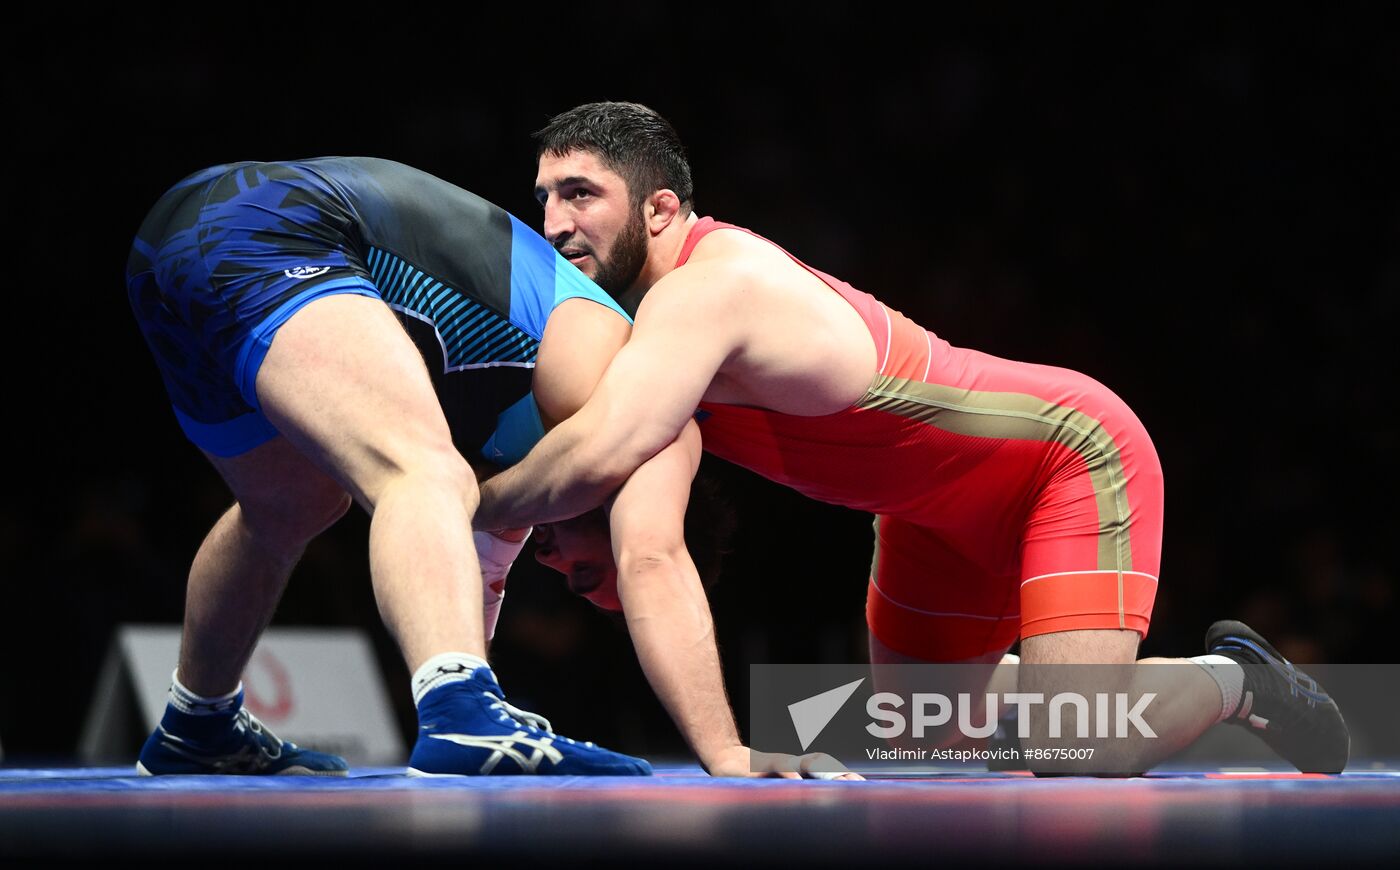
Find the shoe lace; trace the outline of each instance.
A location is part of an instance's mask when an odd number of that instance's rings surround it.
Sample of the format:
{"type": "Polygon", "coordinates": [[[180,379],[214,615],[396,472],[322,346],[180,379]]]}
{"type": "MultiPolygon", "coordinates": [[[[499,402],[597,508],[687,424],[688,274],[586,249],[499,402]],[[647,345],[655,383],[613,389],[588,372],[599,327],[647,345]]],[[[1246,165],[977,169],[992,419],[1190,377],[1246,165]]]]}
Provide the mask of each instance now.
{"type": "MultiPolygon", "coordinates": [[[[532,712],[524,710],[513,705],[491,692],[485,692],[486,697],[490,698],[493,702],[488,709],[501,711],[502,718],[511,718],[517,722],[544,732],[557,740],[562,740],[570,744],[578,745],[578,741],[558,735],[553,731],[551,723],[545,718],[532,712]]],[[[593,747],[592,741],[581,743],[587,747],[593,747]]]]}
{"type": "Polygon", "coordinates": [[[1240,654],[1247,655],[1260,664],[1269,666],[1282,679],[1292,697],[1302,697],[1310,709],[1319,703],[1330,703],[1330,697],[1322,690],[1317,681],[1299,669],[1291,662],[1281,655],[1273,654],[1249,639],[1235,636],[1228,636],[1222,639],[1221,649],[1232,650],[1240,654]]]}
{"type": "Polygon", "coordinates": [[[252,734],[262,753],[272,759],[276,759],[281,756],[285,743],[279,738],[245,707],[239,710],[234,723],[235,730],[248,732],[252,734]]]}
{"type": "Polygon", "coordinates": [[[553,735],[551,723],[545,718],[535,713],[518,708],[491,692],[484,692],[485,696],[493,701],[489,709],[502,711],[503,716],[514,719],[518,722],[553,735]]]}

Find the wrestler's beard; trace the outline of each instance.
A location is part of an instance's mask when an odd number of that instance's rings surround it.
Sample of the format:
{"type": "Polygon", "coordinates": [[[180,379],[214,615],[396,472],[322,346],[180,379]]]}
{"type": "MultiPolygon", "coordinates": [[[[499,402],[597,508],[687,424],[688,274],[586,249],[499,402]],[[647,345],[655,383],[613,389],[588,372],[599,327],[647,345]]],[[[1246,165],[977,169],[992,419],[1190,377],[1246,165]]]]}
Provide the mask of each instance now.
{"type": "Polygon", "coordinates": [[[640,214],[635,214],[616,239],[606,261],[599,261],[596,275],[594,279],[595,283],[615,299],[626,293],[633,285],[645,264],[647,253],[647,240],[644,222],[640,214]]]}

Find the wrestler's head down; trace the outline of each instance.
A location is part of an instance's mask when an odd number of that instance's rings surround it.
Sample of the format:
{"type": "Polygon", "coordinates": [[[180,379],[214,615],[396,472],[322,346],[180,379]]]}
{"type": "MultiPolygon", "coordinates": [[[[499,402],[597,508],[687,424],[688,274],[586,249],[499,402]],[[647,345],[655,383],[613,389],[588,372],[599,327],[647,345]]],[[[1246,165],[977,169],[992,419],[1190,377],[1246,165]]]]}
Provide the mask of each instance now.
{"type": "MultiPolygon", "coordinates": [[[[617,573],[606,515],[600,508],[567,521],[536,525],[534,535],[536,561],[564,574],[569,589],[604,610],[620,611],[622,607],[617,588],[617,573]]],[[[711,479],[703,475],[694,480],[685,516],[684,535],[687,550],[706,589],[710,589],[718,579],[724,555],[728,552],[735,525],[734,512],[711,479]]]]}
{"type": "Polygon", "coordinates": [[[617,573],[605,516],[600,509],[570,520],[536,526],[533,539],[536,545],[535,557],[538,562],[564,574],[567,587],[603,610],[621,611],[616,584],[617,573]]]}
{"type": "Polygon", "coordinates": [[[545,211],[544,234],[560,253],[615,298],[630,290],[645,266],[648,250],[648,204],[658,192],[669,191],[678,201],[682,218],[693,210],[693,186],[685,152],[672,126],[653,110],[635,103],[594,103],[582,105],[556,116],[549,125],[536,133],[538,170],[534,194],[545,211]]]}

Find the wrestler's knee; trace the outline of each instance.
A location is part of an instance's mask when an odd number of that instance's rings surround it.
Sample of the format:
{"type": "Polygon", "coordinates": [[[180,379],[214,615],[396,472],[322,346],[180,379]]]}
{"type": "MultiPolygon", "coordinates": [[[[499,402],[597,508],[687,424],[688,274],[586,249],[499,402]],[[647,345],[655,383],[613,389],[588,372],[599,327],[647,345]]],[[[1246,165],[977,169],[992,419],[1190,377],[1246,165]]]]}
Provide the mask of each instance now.
{"type": "Polygon", "coordinates": [[[903,721],[903,727],[895,729],[890,741],[901,748],[939,749],[952,747],[965,741],[985,739],[996,727],[997,707],[987,704],[991,681],[1000,653],[954,662],[929,662],[898,654],[883,645],[872,633],[872,669],[876,692],[888,694],[887,702],[903,721]]]}
{"type": "Polygon", "coordinates": [[[352,503],[351,495],[328,478],[300,483],[278,491],[243,495],[235,506],[236,518],[247,532],[271,551],[297,554],[314,538],[345,515],[352,503]]]}
{"type": "Polygon", "coordinates": [[[372,511],[394,492],[412,493],[427,490],[458,500],[470,518],[475,512],[480,500],[479,488],[472,468],[450,443],[444,444],[429,443],[400,448],[382,471],[379,480],[366,492],[372,511]]]}
{"type": "Polygon", "coordinates": [[[1129,630],[1104,629],[1055,632],[1022,639],[1018,691],[1039,701],[1030,707],[1021,740],[1026,765],[1037,775],[1067,774],[1120,776],[1135,774],[1146,768],[1140,743],[1127,739],[1122,713],[1132,688],[1139,634],[1129,630]]]}

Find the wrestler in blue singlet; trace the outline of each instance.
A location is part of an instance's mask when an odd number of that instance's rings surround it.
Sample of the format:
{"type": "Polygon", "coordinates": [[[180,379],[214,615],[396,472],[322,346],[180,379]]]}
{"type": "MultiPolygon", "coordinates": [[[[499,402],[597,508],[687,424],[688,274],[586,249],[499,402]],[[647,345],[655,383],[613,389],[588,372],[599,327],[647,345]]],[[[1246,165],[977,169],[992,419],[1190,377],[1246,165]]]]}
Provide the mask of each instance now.
{"type": "Polygon", "coordinates": [[[411,167],[382,159],[333,157],[284,162],[227,164],[187,176],[160,199],[140,228],[126,268],[130,300],[186,436],[217,457],[242,454],[278,434],[260,410],[255,388],[258,369],[278,328],[306,303],[323,296],[345,292],[382,298],[395,311],[424,356],[457,446],[470,462],[483,459],[506,465],[519,459],[544,432],[530,392],[530,377],[548,316],[566,298],[589,298],[626,316],[617,304],[533,231],[505,211],[463,189],[411,167]]]}

